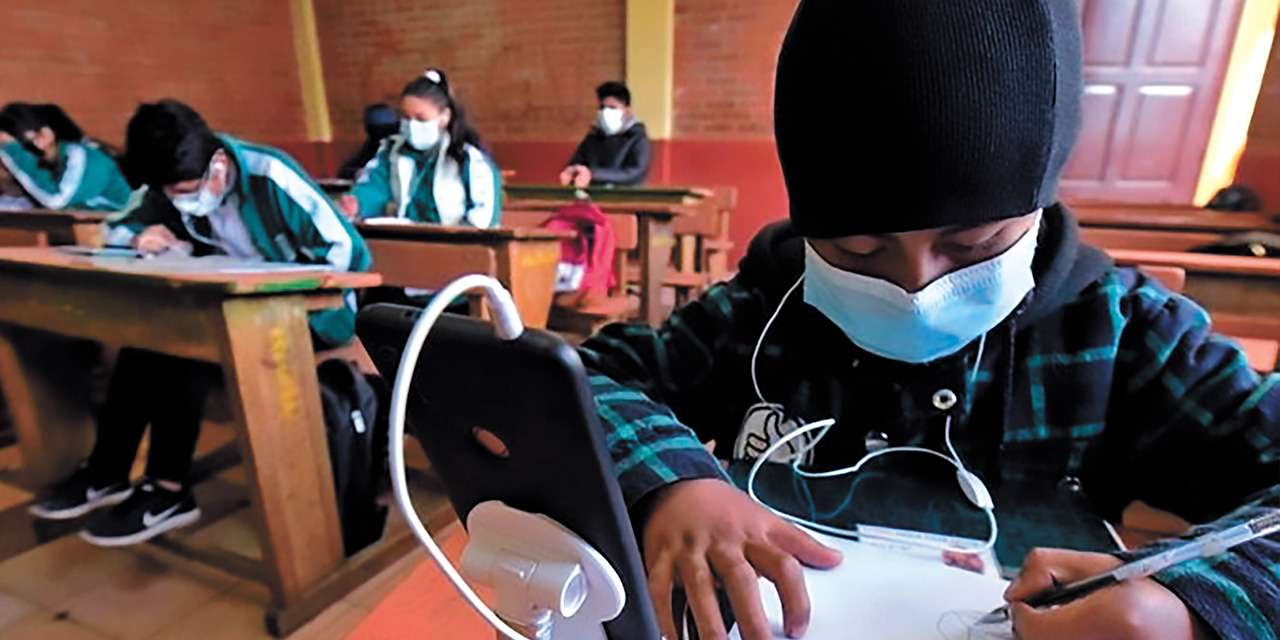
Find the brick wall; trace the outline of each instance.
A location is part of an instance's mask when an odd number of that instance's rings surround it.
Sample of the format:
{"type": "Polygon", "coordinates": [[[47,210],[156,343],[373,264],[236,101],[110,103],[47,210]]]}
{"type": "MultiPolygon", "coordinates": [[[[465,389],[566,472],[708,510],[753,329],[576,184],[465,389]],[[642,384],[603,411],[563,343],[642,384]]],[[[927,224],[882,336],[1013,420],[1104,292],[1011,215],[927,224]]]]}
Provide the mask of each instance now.
{"type": "Polygon", "coordinates": [[[798,0],[762,0],[754,2],[727,0],[677,0],[675,7],[674,137],[719,138],[766,137],[772,135],[772,86],[777,53],[798,0]]]}
{"type": "Polygon", "coordinates": [[[493,140],[577,140],[584,134],[594,114],[594,87],[603,81],[624,76],[625,6],[623,0],[468,0],[462,3],[455,0],[314,0],[326,83],[336,138],[361,138],[361,112],[366,103],[396,100],[403,85],[428,65],[445,69],[483,137],[493,140]]]}
{"type": "Polygon", "coordinates": [[[267,141],[298,140],[306,135],[288,3],[283,1],[231,0],[192,2],[177,0],[3,0],[3,44],[0,48],[0,103],[17,100],[59,102],[90,135],[116,143],[122,142],[126,122],[139,103],[169,96],[181,99],[199,110],[213,127],[252,139],[267,141]]]}

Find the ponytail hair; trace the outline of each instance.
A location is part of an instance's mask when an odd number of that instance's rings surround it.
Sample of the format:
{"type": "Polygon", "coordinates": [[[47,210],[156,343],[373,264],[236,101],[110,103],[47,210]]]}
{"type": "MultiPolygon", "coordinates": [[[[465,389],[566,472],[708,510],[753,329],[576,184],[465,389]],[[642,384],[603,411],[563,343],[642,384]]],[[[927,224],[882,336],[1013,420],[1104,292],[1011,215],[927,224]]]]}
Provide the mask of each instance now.
{"type": "Polygon", "coordinates": [[[427,100],[441,108],[446,108],[451,112],[450,122],[446,129],[450,137],[450,142],[445,154],[461,165],[466,157],[465,145],[469,144],[483,151],[483,144],[479,135],[469,122],[465,108],[453,92],[443,71],[429,66],[422,75],[407,83],[402,92],[400,97],[411,96],[427,100]]]}

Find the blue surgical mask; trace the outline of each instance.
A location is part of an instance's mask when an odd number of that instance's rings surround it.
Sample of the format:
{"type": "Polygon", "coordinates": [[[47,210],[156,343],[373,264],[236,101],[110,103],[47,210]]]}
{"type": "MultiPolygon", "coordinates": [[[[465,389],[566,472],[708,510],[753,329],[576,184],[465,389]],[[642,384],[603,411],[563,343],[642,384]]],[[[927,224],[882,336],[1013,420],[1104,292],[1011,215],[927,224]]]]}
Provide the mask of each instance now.
{"type": "Polygon", "coordinates": [[[401,121],[401,132],[408,144],[417,150],[427,150],[433,148],[439,143],[441,136],[441,128],[436,120],[426,120],[406,119],[401,121]]]}
{"type": "Polygon", "coordinates": [[[942,276],[919,291],[911,293],[888,281],[843,270],[829,264],[807,242],[805,248],[804,299],[839,327],[854,344],[869,352],[889,359],[913,363],[924,363],[956,353],[1008,317],[1034,287],[1031,266],[1035,253],[1040,216],[1038,211],[1035,223],[1014,245],[998,256],[942,276]]]}

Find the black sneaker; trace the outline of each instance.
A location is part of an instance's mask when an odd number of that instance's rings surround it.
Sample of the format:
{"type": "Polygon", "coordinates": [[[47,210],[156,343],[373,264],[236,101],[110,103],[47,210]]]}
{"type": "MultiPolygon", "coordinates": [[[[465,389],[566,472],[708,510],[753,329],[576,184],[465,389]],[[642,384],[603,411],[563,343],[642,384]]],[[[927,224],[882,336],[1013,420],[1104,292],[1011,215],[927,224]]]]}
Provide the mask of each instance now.
{"type": "Polygon", "coordinates": [[[132,489],[128,482],[123,481],[104,487],[94,487],[86,466],[81,466],[69,477],[51,488],[48,496],[38,501],[29,508],[29,512],[36,517],[58,520],[73,519],[88,513],[101,506],[118,504],[130,496],[132,489]]]}
{"type": "Polygon", "coordinates": [[[98,546],[123,546],[141,543],[164,532],[188,525],[199,519],[200,513],[191,491],[185,488],[180,491],[169,491],[148,479],[139,484],[128,499],[109,510],[96,514],[79,536],[87,541],[98,546]]]}

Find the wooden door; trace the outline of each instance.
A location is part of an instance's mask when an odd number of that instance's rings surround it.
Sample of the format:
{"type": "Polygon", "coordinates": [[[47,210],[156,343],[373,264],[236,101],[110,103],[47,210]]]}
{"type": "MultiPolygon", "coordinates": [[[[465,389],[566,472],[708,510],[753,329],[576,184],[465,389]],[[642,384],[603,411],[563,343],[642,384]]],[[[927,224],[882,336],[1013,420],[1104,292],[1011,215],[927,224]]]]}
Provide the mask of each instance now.
{"type": "Polygon", "coordinates": [[[1082,135],[1064,173],[1061,193],[1068,200],[1185,204],[1191,203],[1220,94],[1232,43],[1239,23],[1243,0],[1080,0],[1083,24],[1085,79],[1082,135]]]}

